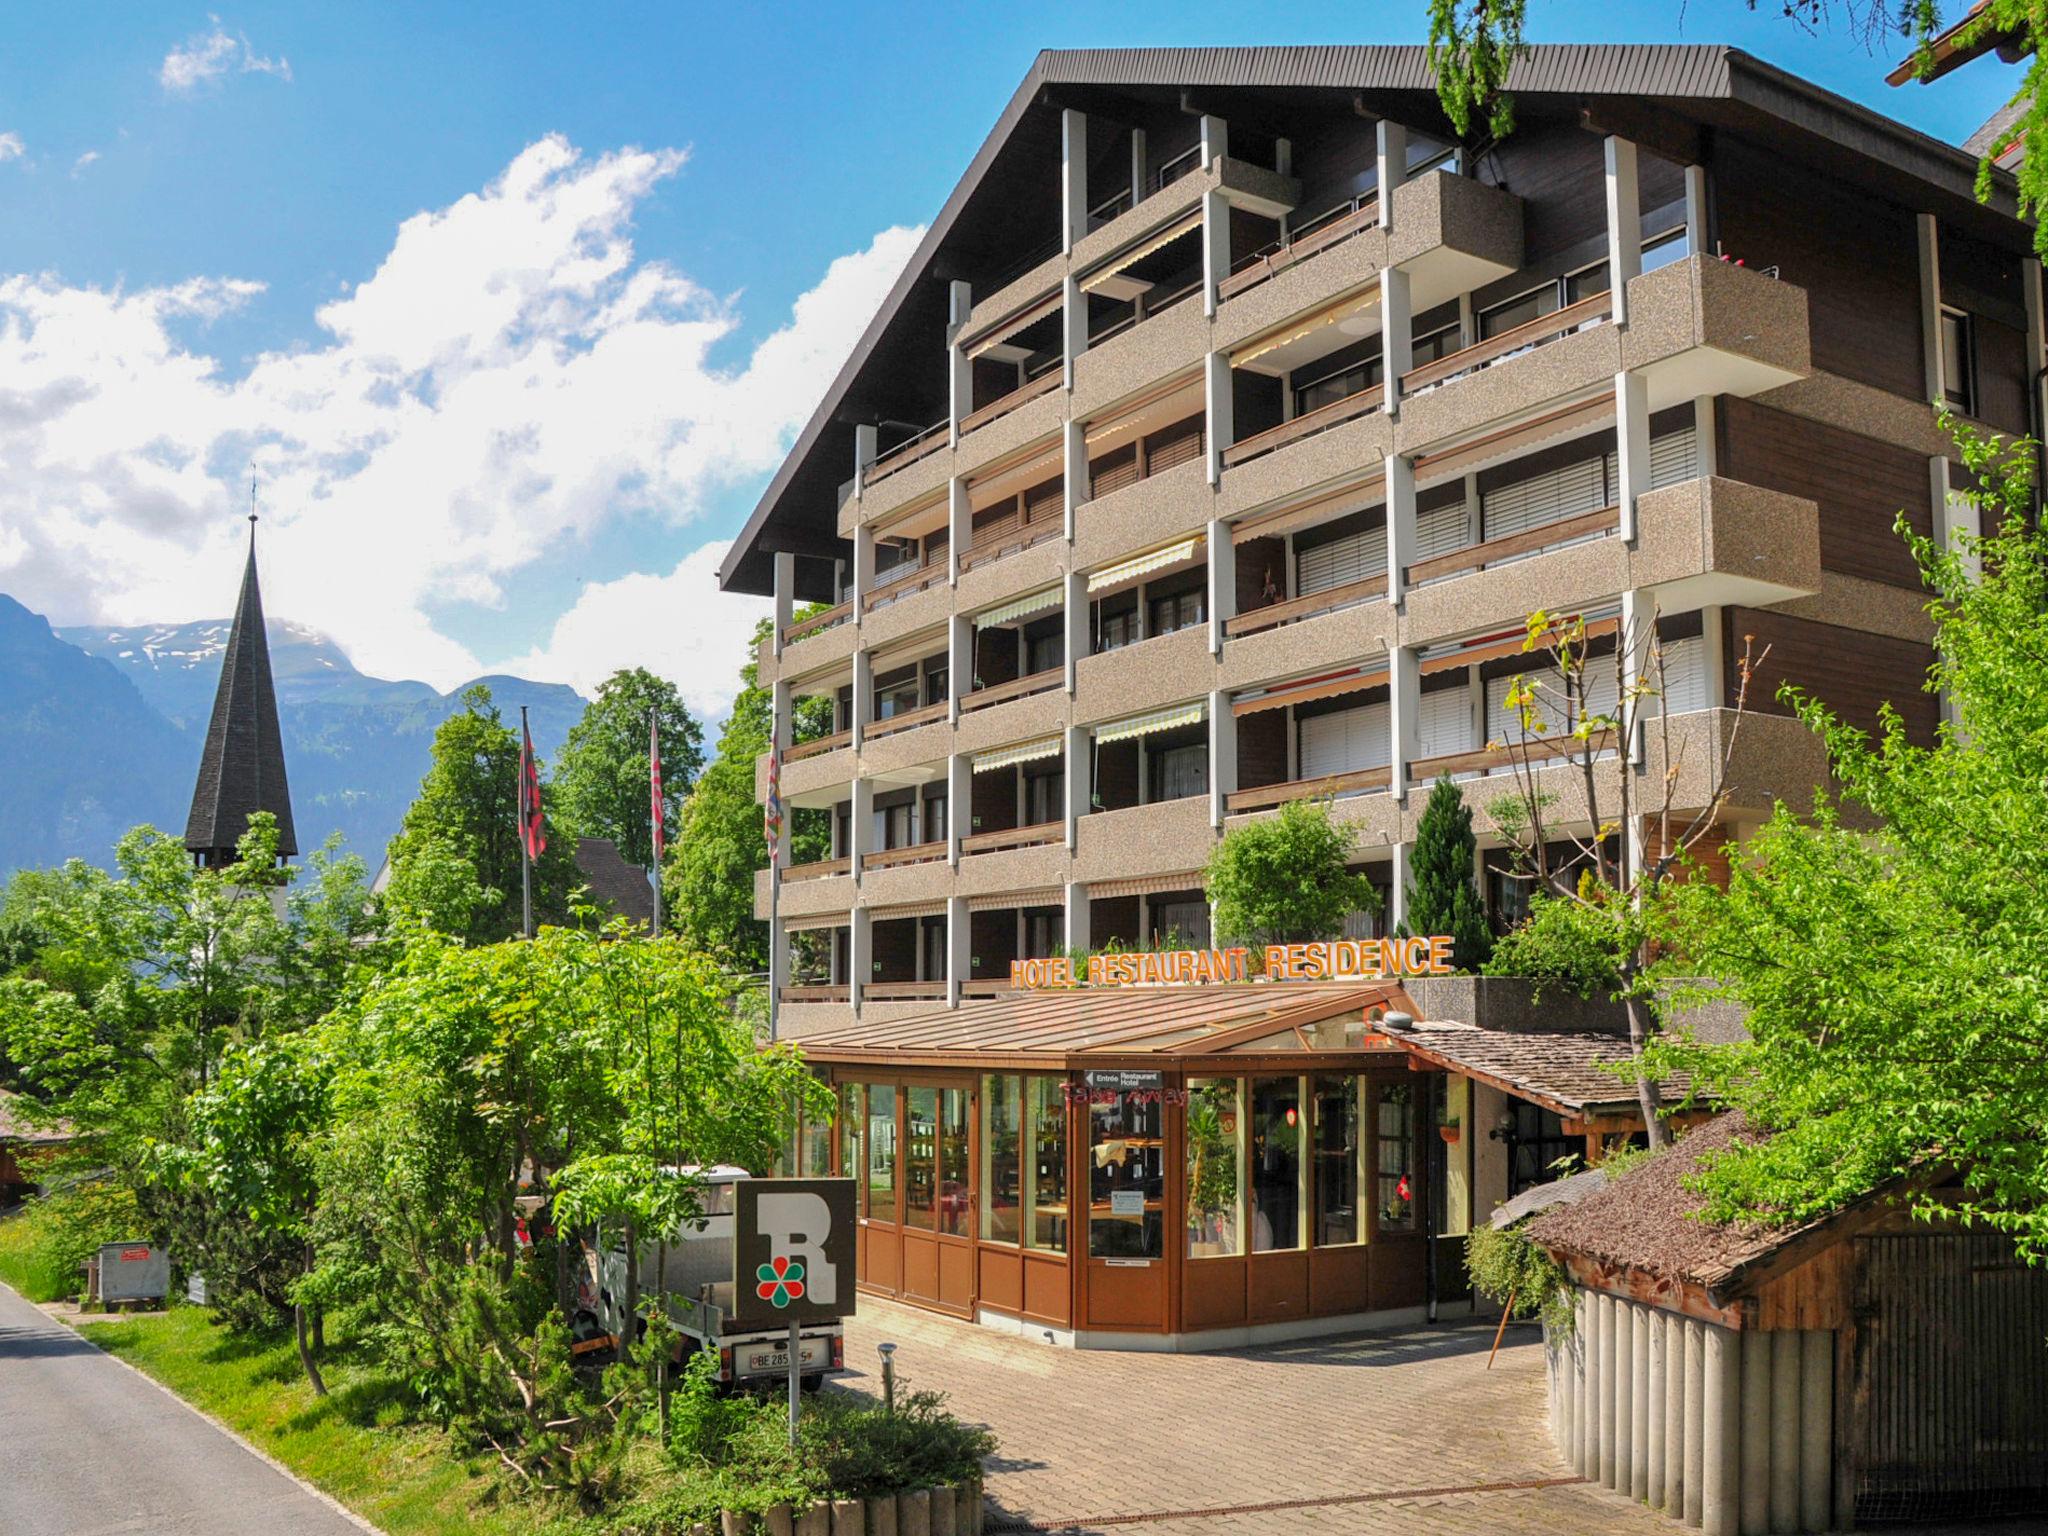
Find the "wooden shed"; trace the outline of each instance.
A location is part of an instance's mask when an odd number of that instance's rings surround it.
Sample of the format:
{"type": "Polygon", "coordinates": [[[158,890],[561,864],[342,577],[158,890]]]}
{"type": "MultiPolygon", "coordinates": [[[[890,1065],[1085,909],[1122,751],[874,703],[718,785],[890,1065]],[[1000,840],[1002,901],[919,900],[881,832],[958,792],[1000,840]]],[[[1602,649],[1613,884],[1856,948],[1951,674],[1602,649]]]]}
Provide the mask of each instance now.
{"type": "Polygon", "coordinates": [[[1537,1215],[1528,1232],[1563,1264],[1574,1289],[1574,1329],[1550,1338],[1551,1426],[1561,1450],[1582,1474],[1696,1527],[1726,1535],[1842,1529],[1875,1522],[2005,1516],[2048,1511],[2048,1267],[2026,1265],[2003,1236],[1912,1216],[1911,1204],[1946,1187],[1941,1174],[1890,1184],[1820,1221],[1778,1228],[1736,1227],[1699,1219],[1700,1197],[1684,1187],[1708,1153],[1755,1134],[1734,1114],[1722,1116],[1583,1200],[1537,1215]]]}

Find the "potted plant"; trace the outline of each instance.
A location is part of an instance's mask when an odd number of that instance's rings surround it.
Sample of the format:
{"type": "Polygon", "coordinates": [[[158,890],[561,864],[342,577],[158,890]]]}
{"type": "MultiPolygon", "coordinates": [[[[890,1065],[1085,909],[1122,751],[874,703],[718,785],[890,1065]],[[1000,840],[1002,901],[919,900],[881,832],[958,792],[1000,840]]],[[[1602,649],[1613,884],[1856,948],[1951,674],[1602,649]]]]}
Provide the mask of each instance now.
{"type": "Polygon", "coordinates": [[[1459,1142],[1461,1135],[1460,1118],[1455,1115],[1451,1115],[1438,1127],[1440,1136],[1446,1144],[1454,1145],[1459,1142]]]}

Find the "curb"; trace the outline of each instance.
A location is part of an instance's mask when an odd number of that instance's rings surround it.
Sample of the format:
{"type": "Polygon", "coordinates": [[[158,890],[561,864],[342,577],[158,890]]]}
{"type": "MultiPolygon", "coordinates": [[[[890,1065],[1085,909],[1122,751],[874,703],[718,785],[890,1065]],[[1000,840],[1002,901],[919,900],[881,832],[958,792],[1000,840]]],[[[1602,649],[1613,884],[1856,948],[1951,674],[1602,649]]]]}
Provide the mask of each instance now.
{"type": "MultiPolygon", "coordinates": [[[[382,1530],[217,1418],[186,1399],[136,1366],[99,1346],[86,1329],[51,1313],[39,1304],[29,1302],[1,1282],[0,1287],[89,1344],[103,1357],[129,1372],[171,1401],[208,1424],[369,1536],[387,1536],[382,1530]]],[[[120,1321],[118,1314],[110,1314],[108,1321],[120,1321]]]]}

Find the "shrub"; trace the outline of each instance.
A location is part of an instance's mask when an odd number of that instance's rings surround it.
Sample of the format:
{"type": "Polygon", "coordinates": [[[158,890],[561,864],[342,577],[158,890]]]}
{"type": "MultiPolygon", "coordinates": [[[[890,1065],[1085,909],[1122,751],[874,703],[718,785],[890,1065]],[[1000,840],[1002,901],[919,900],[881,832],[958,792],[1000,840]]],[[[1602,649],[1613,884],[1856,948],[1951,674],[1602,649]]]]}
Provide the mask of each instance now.
{"type": "Polygon", "coordinates": [[[1475,1290],[1511,1309],[1513,1315],[1525,1317],[1538,1316],[1556,1333],[1568,1335],[1574,1325],[1570,1289],[1562,1268],[1521,1229],[1476,1226],[1467,1238],[1465,1263],[1475,1290]]]}
{"type": "Polygon", "coordinates": [[[132,1192],[116,1185],[89,1183],[36,1201],[0,1224],[0,1278],[34,1302],[56,1301],[83,1291],[82,1266],[103,1243],[144,1236],[144,1226],[132,1192]]]}
{"type": "Polygon", "coordinates": [[[1380,902],[1367,878],[1348,869],[1352,834],[1332,821],[1327,801],[1297,801],[1284,805],[1276,817],[1254,821],[1229,832],[1215,848],[1205,872],[1206,891],[1214,906],[1217,941],[1253,945],[1335,938],[1351,912],[1377,912],[1380,902]]]}
{"type": "Polygon", "coordinates": [[[1582,884],[1582,899],[1555,897],[1539,892],[1532,895],[1529,915],[1521,924],[1496,940],[1493,952],[1481,969],[1487,976],[1520,977],[1532,980],[1531,1000],[1539,1003],[1546,992],[1555,988],[1583,1000],[1611,996],[1621,985],[1621,947],[1626,929],[1609,912],[1607,903],[1616,899],[1610,891],[1594,887],[1589,877],[1582,884]]]}
{"type": "Polygon", "coordinates": [[[1492,952],[1493,940],[1474,878],[1476,843],[1472,829],[1472,813],[1455,781],[1440,777],[1433,786],[1417,827],[1411,858],[1405,929],[1413,934],[1450,936],[1453,940],[1453,963],[1459,971],[1470,972],[1482,966],[1492,952]]]}

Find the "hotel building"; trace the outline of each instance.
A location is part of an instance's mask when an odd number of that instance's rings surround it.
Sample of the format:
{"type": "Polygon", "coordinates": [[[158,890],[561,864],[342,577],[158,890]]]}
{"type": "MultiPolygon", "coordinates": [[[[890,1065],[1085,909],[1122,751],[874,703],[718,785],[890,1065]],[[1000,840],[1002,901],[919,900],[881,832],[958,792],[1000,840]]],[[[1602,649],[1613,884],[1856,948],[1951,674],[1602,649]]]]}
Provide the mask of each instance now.
{"type": "MultiPolygon", "coordinates": [[[[1586,816],[1582,775],[1560,746],[1512,741],[1506,697],[1532,610],[1583,616],[1594,635],[1657,635],[1664,715],[1597,765],[1689,810],[1707,804],[1725,762],[1724,832],[1736,840],[1781,798],[1803,804],[1825,772],[1816,744],[1775,695],[1789,678],[1864,723],[1888,700],[1923,742],[1938,723],[1924,595],[1894,517],[1929,535],[1973,524],[1932,399],[2003,433],[2036,430],[2043,352],[2041,273],[2005,182],[1989,207],[1973,198],[1974,158],[1723,46],[1536,47],[1515,67],[1516,131],[1480,147],[1451,134],[1418,47],[1070,51],[1039,56],[780,469],[720,571],[725,588],[775,597],[775,630],[762,652],[791,814],[830,828],[826,855],[780,869],[772,973],[785,1033],[810,1038],[851,1094],[889,1080],[886,1127],[865,1097],[815,1167],[888,1152],[927,1156],[921,1226],[899,1190],[875,1227],[944,1234],[947,1199],[989,1201],[999,1114],[1025,1146],[1041,1125],[1078,1174],[1106,1166],[1085,1114],[1053,1126],[1060,1082],[1080,1089],[1080,1041],[1033,1079],[1019,1035],[1051,1001],[1005,997],[1012,960],[1115,942],[1209,942],[1201,869],[1223,833],[1297,798],[1328,798],[1387,910],[1353,921],[1358,937],[1401,918],[1406,861],[1429,784],[1450,775],[1483,813],[1530,760],[1559,827],[1586,816]],[[1732,746],[1736,679],[1743,652],[1765,654],[1732,746]]],[[[1417,1285],[1280,1279],[1193,1314],[1195,1255],[1172,1238],[1154,1294],[1134,1302],[1126,1266],[1035,1307],[983,1271],[992,1224],[1029,1258],[1030,1209],[1010,1223],[959,1212],[961,1254],[887,1259],[869,1282],[951,1307],[1124,1336],[1398,1309],[1422,1299],[1417,1285]]],[[[1483,1103],[1466,1101],[1464,1154],[1432,1135],[1466,1082],[1396,1048],[1357,1071],[1354,1200],[1376,1180],[1387,1087],[1424,1179],[1484,1212],[1507,1189],[1480,1169],[1483,1103]]],[[[1321,1057],[1277,1100],[1241,1076],[1226,1120],[1313,1122],[1289,1222],[1307,1252],[1325,1221],[1311,1166],[1321,1154],[1321,1057]]],[[[1197,1099],[1178,1059],[1164,1068],[1158,1155],[1179,1171],[1197,1099]]],[[[1526,898],[1495,845],[1478,872],[1498,922],[1526,898]]],[[[1294,1050],[1361,1049],[1359,997],[1343,993],[1351,1030],[1312,1041],[1301,998],[1294,1050]]],[[[1198,1227],[1183,1190],[1161,1216],[1165,1232],[1198,1227]]],[[[1274,1218],[1237,1202],[1242,1236],[1274,1218]]]]}

